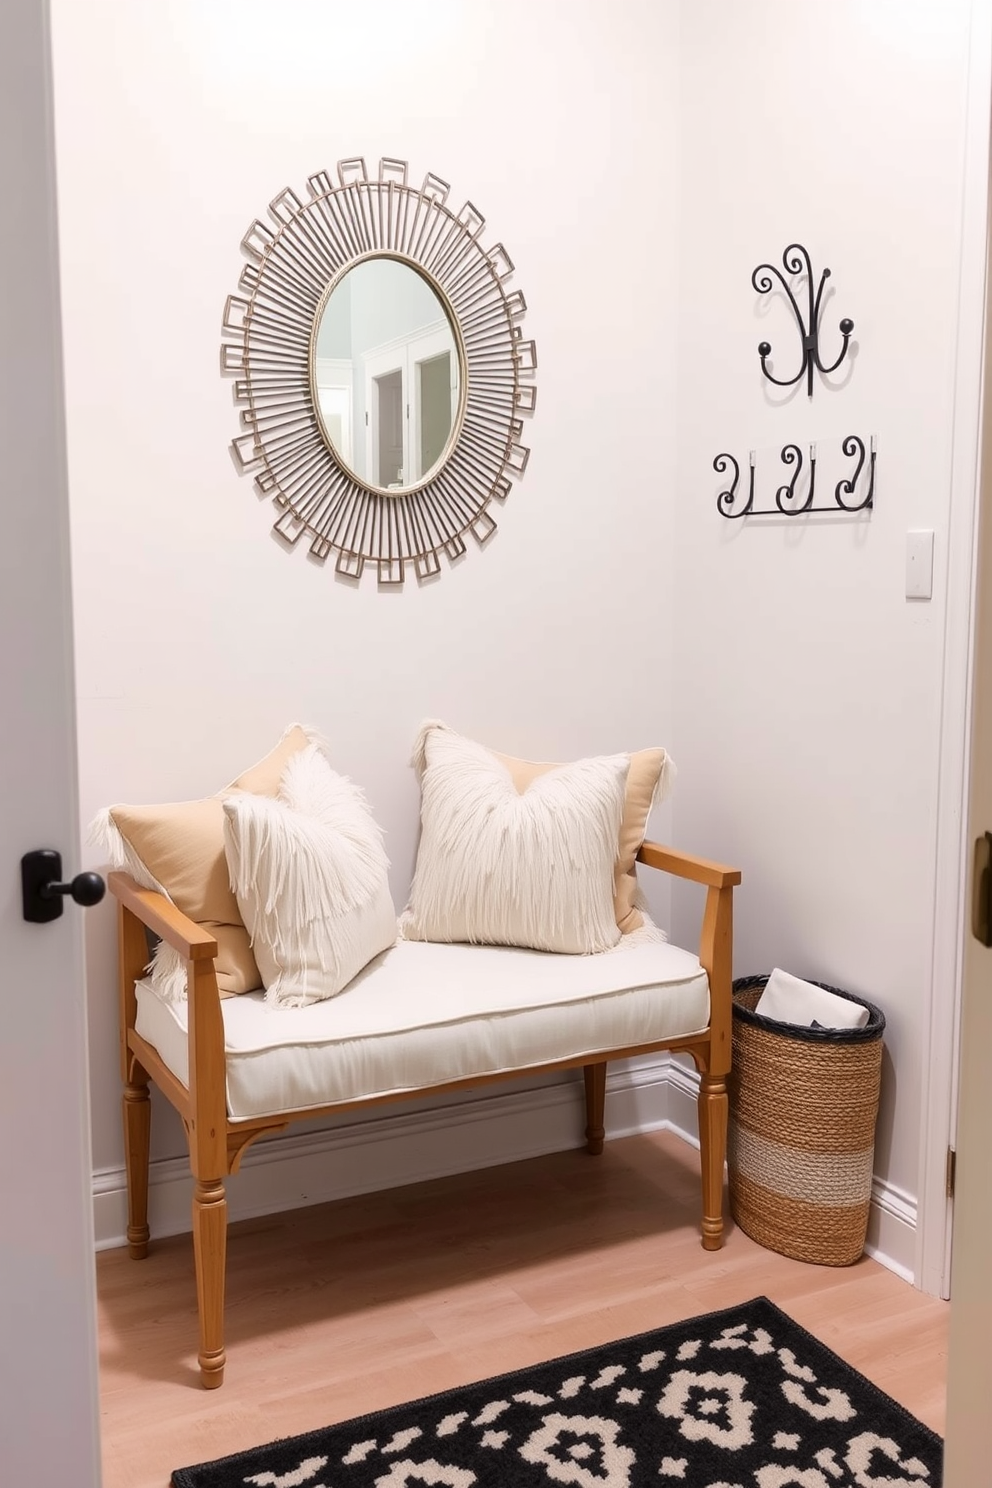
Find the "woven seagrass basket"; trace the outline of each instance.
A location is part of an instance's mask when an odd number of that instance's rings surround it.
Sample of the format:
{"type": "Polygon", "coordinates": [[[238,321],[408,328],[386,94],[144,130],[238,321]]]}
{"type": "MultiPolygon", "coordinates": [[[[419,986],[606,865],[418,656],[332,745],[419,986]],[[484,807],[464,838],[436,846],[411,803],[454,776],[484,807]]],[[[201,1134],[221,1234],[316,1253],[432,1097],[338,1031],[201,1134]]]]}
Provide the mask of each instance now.
{"type": "Polygon", "coordinates": [[[733,983],[733,1068],[729,1083],[730,1105],[728,1156],[730,1207],[736,1223],[759,1244],[784,1255],[816,1264],[842,1266],[854,1263],[863,1253],[870,1203],[875,1126],[878,1108],[885,1019],[881,1011],[866,1000],[822,983],[815,984],[869,1009],[869,1021],[863,1029],[830,1030],[795,1026],[766,1018],[753,1012],[769,975],[740,978],[733,983]]]}

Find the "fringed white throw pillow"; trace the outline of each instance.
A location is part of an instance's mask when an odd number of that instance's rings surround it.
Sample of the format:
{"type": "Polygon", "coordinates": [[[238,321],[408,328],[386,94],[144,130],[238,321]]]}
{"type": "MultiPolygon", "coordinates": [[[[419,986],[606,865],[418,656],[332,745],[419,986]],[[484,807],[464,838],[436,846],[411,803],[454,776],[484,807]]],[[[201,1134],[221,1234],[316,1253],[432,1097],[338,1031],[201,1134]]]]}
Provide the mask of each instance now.
{"type": "Polygon", "coordinates": [[[311,745],[288,761],[276,800],[244,793],[224,799],[224,842],[234,890],[270,1004],[299,1007],[338,994],[372,958],[394,943],[397,931],[396,916],[388,885],[388,865],[380,833],[362,793],[351,781],[332,770],[318,746],[311,745]]]}
{"type": "Polygon", "coordinates": [[[519,793],[508,768],[489,750],[440,725],[425,724],[418,735],[414,757],[422,782],[422,831],[410,901],[400,920],[400,933],[405,939],[514,945],[552,952],[593,953],[614,947],[622,937],[614,913],[614,874],[629,765],[627,754],[585,760],[547,770],[519,793]]]}

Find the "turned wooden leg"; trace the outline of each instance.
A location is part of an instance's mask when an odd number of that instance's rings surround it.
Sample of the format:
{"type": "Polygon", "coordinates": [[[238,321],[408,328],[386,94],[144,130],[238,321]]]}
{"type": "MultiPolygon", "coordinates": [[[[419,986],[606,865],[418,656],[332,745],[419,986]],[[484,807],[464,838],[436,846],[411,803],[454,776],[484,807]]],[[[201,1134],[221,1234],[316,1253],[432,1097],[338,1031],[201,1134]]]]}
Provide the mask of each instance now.
{"type": "Polygon", "coordinates": [[[205,1388],[217,1388],[222,1384],[226,1357],[223,1339],[223,1330],[227,1225],[227,1205],[223,1180],[196,1180],[193,1201],[193,1232],[201,1349],[198,1356],[202,1382],[205,1388]]]}
{"type": "Polygon", "coordinates": [[[723,1240],[723,1185],[727,1143],[728,1101],[725,1077],[705,1074],[701,1076],[698,1100],[698,1112],[702,1189],[702,1245],[705,1250],[716,1250],[722,1247],[723,1240]]]}
{"type": "Polygon", "coordinates": [[[604,1117],[607,1062],[584,1065],[585,1096],[587,1125],[585,1130],[588,1154],[597,1155],[602,1154],[605,1136],[604,1117]]]}
{"type": "Polygon", "coordinates": [[[150,1233],[147,1221],[151,1110],[147,1075],[139,1066],[135,1066],[131,1078],[125,1086],[122,1104],[125,1150],[128,1218],[127,1237],[131,1258],[138,1259],[146,1258],[150,1233]]]}

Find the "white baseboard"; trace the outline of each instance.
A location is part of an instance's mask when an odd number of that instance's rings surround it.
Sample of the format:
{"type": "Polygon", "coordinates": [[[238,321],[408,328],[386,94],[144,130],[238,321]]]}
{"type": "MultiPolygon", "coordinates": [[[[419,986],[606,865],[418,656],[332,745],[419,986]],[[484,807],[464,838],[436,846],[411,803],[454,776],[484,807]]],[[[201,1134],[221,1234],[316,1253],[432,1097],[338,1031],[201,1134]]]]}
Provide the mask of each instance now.
{"type": "MultiPolygon", "coordinates": [[[[580,1074],[524,1090],[499,1091],[478,1097],[456,1098],[426,1110],[383,1109],[323,1131],[266,1138],[246,1151],[239,1173],[226,1182],[230,1221],[234,1221],[574,1148],[583,1145],[584,1113],[582,1081],[580,1074]]],[[[664,1054],[610,1066],[607,1079],[606,1128],[610,1138],[666,1126],[668,1059],[664,1054]]],[[[186,1158],[153,1161],[150,1168],[149,1225],[155,1237],[191,1230],[192,1182],[186,1158]]],[[[94,1222],[97,1250],[124,1245],[126,1232],[126,1189],[124,1168],[101,1169],[93,1176],[94,1222]]]]}
{"type": "Polygon", "coordinates": [[[699,1148],[697,1103],[699,1083],[699,1076],[695,1069],[688,1067],[676,1058],[671,1058],[668,1071],[668,1118],[670,1129],[695,1148],[699,1148]]]}
{"type": "MultiPolygon", "coordinates": [[[[425,1110],[388,1109],[317,1132],[279,1136],[264,1140],[246,1151],[239,1173],[226,1182],[230,1219],[234,1221],[529,1158],[583,1145],[584,1112],[581,1075],[526,1089],[498,1090],[480,1097],[456,1098],[425,1110]]],[[[697,1107],[698,1074],[666,1054],[610,1065],[607,1080],[606,1126],[608,1138],[667,1128],[698,1149],[697,1107]]],[[[913,1197],[876,1179],[873,1186],[866,1252],[910,1283],[914,1278],[917,1213],[913,1197]]],[[[186,1158],[153,1161],[150,1174],[149,1221],[153,1237],[190,1231],[192,1183],[186,1158]]],[[[94,1224],[97,1250],[124,1245],[126,1230],[126,1193],[124,1168],[98,1170],[93,1180],[94,1224]]]]}
{"type": "MultiPolygon", "coordinates": [[[[910,1283],[914,1283],[916,1246],[917,1204],[913,1196],[875,1177],[873,1182],[865,1251],[869,1256],[910,1283]]],[[[668,1121],[672,1130],[698,1148],[697,1100],[698,1078],[696,1072],[673,1060],[670,1066],[668,1081],[668,1121]]]]}
{"type": "Polygon", "coordinates": [[[876,1177],[873,1181],[865,1253],[912,1284],[915,1280],[917,1233],[917,1202],[912,1196],[876,1177]]]}

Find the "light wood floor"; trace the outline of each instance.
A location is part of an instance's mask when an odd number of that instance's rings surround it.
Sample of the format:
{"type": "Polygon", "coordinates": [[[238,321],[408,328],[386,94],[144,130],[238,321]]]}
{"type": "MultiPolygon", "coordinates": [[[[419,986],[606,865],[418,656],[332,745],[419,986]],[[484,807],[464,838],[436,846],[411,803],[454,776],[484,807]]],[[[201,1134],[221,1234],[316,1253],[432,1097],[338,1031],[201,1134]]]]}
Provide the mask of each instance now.
{"type": "Polygon", "coordinates": [[[104,1488],[165,1488],[174,1469],[764,1294],[937,1431],[943,1431],[948,1305],[928,1298],[866,1257],[850,1269],[821,1268],[787,1260],[762,1249],[731,1225],[724,1250],[706,1254],[698,1240],[698,1157],[683,1141],[658,1133],[610,1142],[599,1159],[576,1151],[232,1225],[229,1247],[226,1382],[218,1392],[201,1390],[195,1363],[196,1324],[191,1237],[164,1239],[139,1263],[119,1249],[98,1255],[104,1488]]]}

